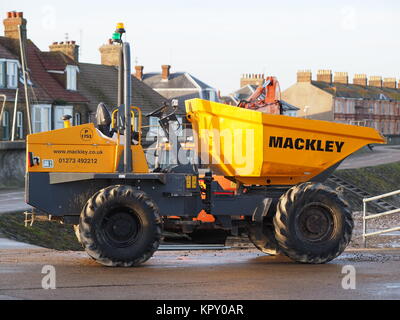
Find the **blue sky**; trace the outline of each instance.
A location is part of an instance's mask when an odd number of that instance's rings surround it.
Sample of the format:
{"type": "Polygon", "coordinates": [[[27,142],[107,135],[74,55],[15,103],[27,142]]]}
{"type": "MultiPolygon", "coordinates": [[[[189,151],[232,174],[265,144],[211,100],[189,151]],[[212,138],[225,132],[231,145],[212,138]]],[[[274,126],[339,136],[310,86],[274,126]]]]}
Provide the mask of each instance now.
{"type": "MultiPolygon", "coordinates": [[[[315,75],[317,69],[329,69],[349,72],[350,78],[356,73],[400,78],[399,65],[400,1],[393,0],[303,1],[282,0],[278,1],[193,0],[143,1],[128,0],[110,1],[80,1],[74,0],[64,1],[20,0],[11,2],[1,1],[0,11],[4,19],[7,11],[23,11],[28,21],[28,36],[43,50],[48,50],[48,45],[55,41],[63,41],[67,32],[70,40],[75,40],[82,45],[82,62],[100,63],[99,47],[109,39],[117,22],[124,22],[127,30],[127,39],[133,47],[133,60],[144,66],[146,72],[159,71],[162,64],[172,64],[172,71],[187,71],[226,94],[238,88],[241,73],[262,73],[277,76],[283,90],[296,82],[296,70],[311,69],[315,75]]],[[[2,24],[0,34],[4,34],[2,24]]]]}

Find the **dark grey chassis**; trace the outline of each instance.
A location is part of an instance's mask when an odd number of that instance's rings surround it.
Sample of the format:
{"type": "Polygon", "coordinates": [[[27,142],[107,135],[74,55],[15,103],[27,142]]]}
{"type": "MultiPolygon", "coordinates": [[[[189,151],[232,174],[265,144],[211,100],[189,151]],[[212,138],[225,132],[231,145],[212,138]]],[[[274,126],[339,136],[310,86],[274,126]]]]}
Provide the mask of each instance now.
{"type": "MultiPolygon", "coordinates": [[[[129,185],[146,193],[158,206],[161,216],[165,217],[172,216],[177,216],[187,220],[185,226],[189,228],[188,232],[192,231],[191,223],[193,218],[197,216],[202,209],[216,217],[216,225],[227,230],[232,230],[236,235],[238,226],[231,222],[242,220],[237,217],[245,216],[247,221],[262,222],[265,217],[273,218],[278,200],[291,186],[248,187],[240,189],[236,194],[225,192],[217,182],[213,180],[211,175],[207,175],[205,179],[206,188],[201,190],[198,183],[195,189],[186,189],[186,177],[196,175],[198,179],[197,168],[190,166],[178,166],[173,172],[165,173],[134,174],[114,173],[27,173],[26,182],[26,202],[35,208],[36,214],[46,214],[62,219],[65,224],[78,224],[80,214],[87,201],[99,190],[112,185],[129,185]],[[202,200],[202,191],[206,198],[202,200]]],[[[324,182],[337,167],[339,163],[313,179],[314,182],[324,182]]]]}
{"type": "Polygon", "coordinates": [[[78,224],[81,211],[86,203],[97,191],[111,185],[129,185],[146,193],[158,206],[161,216],[175,216],[192,219],[203,209],[212,214],[216,217],[218,225],[225,229],[232,229],[232,216],[246,216],[251,217],[256,221],[260,221],[267,213],[272,201],[265,201],[266,197],[278,199],[287,189],[270,189],[268,193],[265,188],[260,190],[249,190],[245,193],[234,195],[230,193],[224,193],[219,184],[213,181],[208,188],[209,197],[202,199],[200,186],[194,189],[186,189],[186,176],[195,174],[179,173],[122,174],[62,173],[28,173],[26,181],[26,202],[35,208],[37,212],[43,213],[63,219],[64,223],[71,224],[78,224]]]}

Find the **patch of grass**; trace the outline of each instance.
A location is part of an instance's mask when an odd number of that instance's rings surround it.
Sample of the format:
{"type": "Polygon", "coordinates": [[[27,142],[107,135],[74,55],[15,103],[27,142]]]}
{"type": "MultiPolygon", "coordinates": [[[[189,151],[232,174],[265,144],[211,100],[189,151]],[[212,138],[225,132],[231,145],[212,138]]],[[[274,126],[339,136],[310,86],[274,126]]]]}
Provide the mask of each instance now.
{"type": "Polygon", "coordinates": [[[0,233],[10,239],[27,243],[43,247],[63,251],[67,251],[69,250],[76,251],[84,250],[77,240],[72,225],[63,225],[57,222],[45,221],[35,221],[32,227],[24,227],[24,215],[21,213],[16,213],[14,214],[4,214],[0,215],[0,233]]]}
{"type": "MultiPolygon", "coordinates": [[[[337,170],[334,174],[339,177],[368,192],[373,195],[378,195],[400,189],[400,162],[387,164],[372,167],[355,169],[337,170]]],[[[400,206],[400,197],[398,196],[385,199],[385,201],[392,203],[396,206],[400,206]]],[[[354,196],[348,195],[352,203],[357,202],[357,211],[361,209],[361,198],[359,201],[355,201],[354,196]]]]}

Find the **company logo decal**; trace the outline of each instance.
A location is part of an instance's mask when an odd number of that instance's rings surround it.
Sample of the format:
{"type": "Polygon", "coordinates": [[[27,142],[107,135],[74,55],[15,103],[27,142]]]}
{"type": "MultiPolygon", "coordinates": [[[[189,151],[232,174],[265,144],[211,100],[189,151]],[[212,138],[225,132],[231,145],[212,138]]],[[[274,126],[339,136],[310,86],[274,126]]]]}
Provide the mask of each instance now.
{"type": "Polygon", "coordinates": [[[286,137],[281,137],[271,136],[269,142],[269,147],[272,148],[290,149],[299,150],[315,151],[326,152],[334,152],[341,153],[344,146],[345,142],[313,139],[294,138],[286,137]]]}
{"type": "Polygon", "coordinates": [[[89,128],[83,128],[80,132],[80,134],[81,140],[85,141],[89,141],[92,140],[93,136],[93,131],[89,128]]]}

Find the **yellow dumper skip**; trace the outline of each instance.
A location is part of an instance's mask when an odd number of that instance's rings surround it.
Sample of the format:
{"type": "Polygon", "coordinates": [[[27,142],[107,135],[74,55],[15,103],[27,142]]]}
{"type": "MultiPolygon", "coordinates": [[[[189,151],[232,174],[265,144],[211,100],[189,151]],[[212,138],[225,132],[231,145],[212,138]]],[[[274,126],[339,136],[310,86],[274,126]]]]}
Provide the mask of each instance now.
{"type": "Polygon", "coordinates": [[[331,122],[305,119],[279,115],[272,115],[199,99],[186,100],[187,117],[192,124],[195,132],[196,149],[203,163],[207,164],[215,173],[230,177],[241,183],[255,185],[292,185],[308,181],[336,164],[367,144],[376,143],[385,143],[385,139],[374,129],[331,122]]]}

